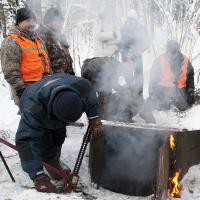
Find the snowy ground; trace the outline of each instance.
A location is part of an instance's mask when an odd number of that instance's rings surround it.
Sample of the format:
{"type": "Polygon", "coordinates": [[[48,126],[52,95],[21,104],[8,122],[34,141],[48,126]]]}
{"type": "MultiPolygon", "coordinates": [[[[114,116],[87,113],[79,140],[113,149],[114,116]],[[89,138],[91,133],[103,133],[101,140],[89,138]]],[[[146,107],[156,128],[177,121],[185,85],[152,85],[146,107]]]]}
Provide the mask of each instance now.
{"type": "MultiPolygon", "coordinates": [[[[44,200],[52,200],[57,199],[62,200],[66,199],[73,200],[85,199],[79,194],[62,195],[54,194],[44,194],[36,192],[34,189],[26,188],[34,186],[27,175],[23,172],[20,165],[19,158],[16,152],[0,144],[0,149],[4,155],[16,180],[16,183],[12,183],[1,161],[0,162],[0,200],[33,200],[37,199],[44,200]]],[[[2,78],[1,80],[0,89],[0,130],[4,130],[3,136],[11,142],[14,143],[15,134],[19,120],[19,116],[16,114],[18,110],[10,99],[7,85],[2,78]]],[[[165,112],[154,112],[158,124],[164,126],[193,129],[200,129],[199,119],[200,113],[200,106],[195,106],[186,113],[180,114],[173,112],[163,113],[165,112]]],[[[62,160],[71,167],[73,167],[86,127],[82,128],[69,127],[68,130],[68,138],[67,138],[62,151],[62,160]]],[[[91,187],[89,176],[87,161],[89,157],[85,157],[81,169],[80,175],[83,182],[88,185],[88,189],[92,195],[96,196],[98,200],[150,200],[150,197],[143,198],[141,197],[133,197],[114,193],[104,189],[97,190],[91,187]]],[[[182,181],[184,188],[181,199],[186,200],[200,200],[200,165],[192,167],[182,181]]]]}

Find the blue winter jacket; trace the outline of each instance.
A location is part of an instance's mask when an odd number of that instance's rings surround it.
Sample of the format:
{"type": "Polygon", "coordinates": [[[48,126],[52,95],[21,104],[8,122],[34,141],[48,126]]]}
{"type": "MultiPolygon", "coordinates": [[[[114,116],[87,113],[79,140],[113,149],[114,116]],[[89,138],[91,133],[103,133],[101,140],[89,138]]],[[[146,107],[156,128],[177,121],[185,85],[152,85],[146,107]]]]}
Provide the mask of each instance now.
{"type": "Polygon", "coordinates": [[[49,77],[44,78],[40,81],[36,83],[29,85],[24,92],[20,104],[21,118],[16,135],[16,145],[19,152],[20,157],[23,170],[27,172],[32,179],[36,176],[37,172],[42,171],[42,160],[39,146],[40,144],[40,140],[45,128],[54,130],[59,129],[67,125],[67,124],[60,121],[52,114],[52,103],[55,97],[56,93],[65,90],[71,90],[77,93],[81,98],[83,102],[86,114],[89,119],[94,118],[98,116],[98,102],[96,94],[91,88],[90,83],[86,80],[82,78],[62,73],[58,73],[60,74],[55,74],[49,77]]]}

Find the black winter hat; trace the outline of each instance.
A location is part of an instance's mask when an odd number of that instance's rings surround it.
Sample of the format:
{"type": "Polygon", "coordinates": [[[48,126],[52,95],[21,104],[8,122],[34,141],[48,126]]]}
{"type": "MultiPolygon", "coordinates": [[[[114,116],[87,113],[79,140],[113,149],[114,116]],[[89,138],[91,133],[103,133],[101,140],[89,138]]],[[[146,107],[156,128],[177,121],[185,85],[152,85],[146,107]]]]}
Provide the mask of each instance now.
{"type": "Polygon", "coordinates": [[[58,18],[62,20],[64,19],[63,16],[60,11],[56,8],[52,8],[48,9],[44,17],[44,24],[49,24],[49,22],[51,22],[56,18],[58,18]]]}
{"type": "Polygon", "coordinates": [[[84,108],[83,103],[80,97],[75,92],[68,90],[67,91],[63,91],[59,93],[58,93],[53,102],[53,114],[60,120],[67,123],[70,122],[74,122],[78,120],[81,116],[84,111],[84,108]]]}
{"type": "Polygon", "coordinates": [[[16,19],[15,17],[16,21],[16,25],[17,25],[21,22],[28,19],[34,19],[36,22],[36,17],[33,11],[26,7],[25,8],[21,8],[17,10],[16,19]]]}

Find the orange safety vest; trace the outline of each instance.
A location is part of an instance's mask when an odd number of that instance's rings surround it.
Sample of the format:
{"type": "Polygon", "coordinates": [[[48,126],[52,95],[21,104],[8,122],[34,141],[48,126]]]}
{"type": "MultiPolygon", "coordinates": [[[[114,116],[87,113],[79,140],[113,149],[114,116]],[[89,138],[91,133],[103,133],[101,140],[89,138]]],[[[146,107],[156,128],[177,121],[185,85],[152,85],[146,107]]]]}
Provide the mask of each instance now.
{"type": "Polygon", "coordinates": [[[44,75],[45,74],[49,74],[50,72],[50,67],[48,57],[48,55],[44,48],[42,41],[38,38],[36,38],[35,42],[34,42],[30,40],[25,37],[15,34],[10,34],[9,36],[15,39],[21,48],[22,52],[21,57],[21,65],[20,63],[21,71],[21,75],[24,82],[35,82],[41,80],[44,75]]]}
{"type": "Polygon", "coordinates": [[[186,56],[184,56],[184,60],[182,64],[180,73],[179,80],[176,80],[172,68],[170,64],[167,60],[164,55],[162,55],[160,56],[161,72],[160,84],[161,86],[170,87],[177,87],[181,89],[186,88],[187,78],[187,68],[189,60],[186,56]]]}

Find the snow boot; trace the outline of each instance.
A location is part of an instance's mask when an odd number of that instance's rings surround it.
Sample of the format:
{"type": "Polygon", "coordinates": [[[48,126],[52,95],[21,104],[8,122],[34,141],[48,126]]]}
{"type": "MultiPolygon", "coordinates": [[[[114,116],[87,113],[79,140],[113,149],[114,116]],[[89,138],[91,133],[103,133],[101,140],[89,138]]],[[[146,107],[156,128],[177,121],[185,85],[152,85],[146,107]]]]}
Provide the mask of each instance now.
{"type": "Polygon", "coordinates": [[[47,193],[54,193],[56,190],[56,188],[54,184],[52,184],[50,180],[52,180],[45,174],[41,174],[43,175],[40,175],[33,180],[35,181],[33,181],[37,191],[47,193]]]}
{"type": "MultiPolygon", "coordinates": [[[[71,169],[61,161],[60,160],[59,158],[55,158],[53,159],[48,161],[47,164],[48,164],[57,169],[67,173],[69,174],[71,171],[71,169]]],[[[47,171],[52,180],[59,181],[63,179],[58,175],[49,171],[49,170],[45,168],[47,171]]]]}

